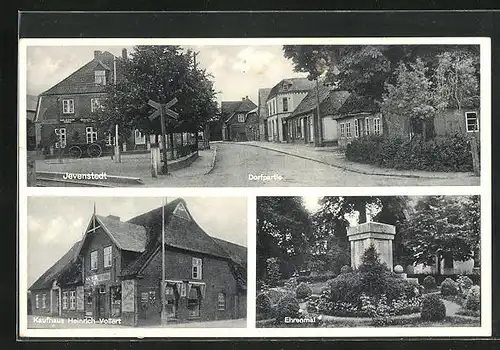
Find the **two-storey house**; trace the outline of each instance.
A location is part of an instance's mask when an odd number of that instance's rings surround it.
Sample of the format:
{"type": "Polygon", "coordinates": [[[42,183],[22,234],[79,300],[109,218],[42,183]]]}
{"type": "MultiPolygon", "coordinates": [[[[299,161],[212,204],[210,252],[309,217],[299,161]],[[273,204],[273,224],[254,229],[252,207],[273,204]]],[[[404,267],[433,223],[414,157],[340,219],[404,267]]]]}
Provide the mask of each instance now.
{"type": "Polygon", "coordinates": [[[246,96],[240,101],[225,101],[221,102],[222,133],[222,139],[226,141],[246,141],[247,139],[246,122],[248,113],[258,107],[246,96]]]}
{"type": "Polygon", "coordinates": [[[312,88],[314,87],[314,82],[309,80],[306,78],[291,78],[282,80],[272,88],[266,100],[267,110],[267,129],[268,141],[284,142],[288,133],[287,127],[284,118],[288,117],[312,88]]]}
{"type": "Polygon", "coordinates": [[[69,251],[40,277],[29,289],[33,314],[64,317],[87,318],[92,320],[107,319],[119,319],[121,324],[132,326],[170,322],[179,322],[228,319],[246,317],[246,248],[208,235],[194,220],[183,199],[176,199],[166,205],[133,218],[125,222],[114,216],[105,217],[93,214],[81,241],[77,242],[69,251]],[[162,260],[165,264],[166,275],[162,278],[162,260]],[[162,241],[165,242],[165,254],[162,258],[162,241]],[[162,226],[162,216],[166,220],[162,226]]]}

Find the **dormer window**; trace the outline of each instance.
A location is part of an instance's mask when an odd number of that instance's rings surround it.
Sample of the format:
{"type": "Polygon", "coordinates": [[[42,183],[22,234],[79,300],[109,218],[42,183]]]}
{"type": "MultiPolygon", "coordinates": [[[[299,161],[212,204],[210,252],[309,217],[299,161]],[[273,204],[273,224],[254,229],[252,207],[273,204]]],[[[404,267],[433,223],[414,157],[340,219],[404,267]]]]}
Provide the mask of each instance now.
{"type": "Polygon", "coordinates": [[[238,122],[240,123],[244,123],[245,119],[244,121],[245,117],[244,114],[238,114],[238,122]]]}
{"type": "Polygon", "coordinates": [[[106,72],[102,70],[98,70],[100,71],[95,71],[95,84],[102,85],[106,85],[106,72]]]}

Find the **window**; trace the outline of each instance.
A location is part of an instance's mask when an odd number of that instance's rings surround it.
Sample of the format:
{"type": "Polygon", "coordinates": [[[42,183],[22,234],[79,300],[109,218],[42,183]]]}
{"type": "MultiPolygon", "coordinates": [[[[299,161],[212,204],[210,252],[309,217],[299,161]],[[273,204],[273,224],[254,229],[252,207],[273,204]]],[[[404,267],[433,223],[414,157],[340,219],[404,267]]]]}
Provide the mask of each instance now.
{"type": "Polygon", "coordinates": [[[359,137],[359,121],[358,119],[354,119],[354,127],[355,137],[359,137]]]}
{"type": "Polygon", "coordinates": [[[136,129],[134,133],[135,143],[137,145],[141,145],[146,144],[146,137],[140,130],[136,129]]]}
{"type": "Polygon", "coordinates": [[[346,124],[346,136],[347,138],[351,138],[352,137],[351,128],[351,124],[352,123],[348,122],[346,124]]]}
{"type": "Polygon", "coordinates": [[[39,307],[39,296],[40,295],[36,294],[35,299],[35,308],[38,309],[39,307]]]}
{"type": "Polygon", "coordinates": [[[111,267],[112,265],[112,246],[109,246],[104,248],[104,267],[111,267]]]}
{"type": "Polygon", "coordinates": [[[110,132],[106,132],[105,137],[106,145],[111,146],[113,145],[113,138],[111,133],[110,132]]]}
{"type": "Polygon", "coordinates": [[[373,122],[374,124],[374,134],[376,135],[380,135],[381,123],[380,118],[374,118],[373,122]]]}
{"type": "Polygon", "coordinates": [[[218,310],[225,310],[225,294],[223,292],[219,292],[218,295],[218,310]]]}
{"type": "Polygon", "coordinates": [[[188,312],[188,316],[191,317],[200,317],[200,303],[199,292],[199,288],[194,287],[192,286],[189,292],[187,304],[188,312]]]}
{"type": "Polygon", "coordinates": [[[166,309],[167,317],[174,318],[177,316],[178,302],[178,300],[175,286],[171,285],[167,285],[165,288],[166,304],[166,309]]]}
{"type": "Polygon", "coordinates": [[[68,292],[66,291],[67,292],[63,292],[62,305],[62,309],[64,310],[68,309],[68,292]]]}
{"type": "Polygon", "coordinates": [[[43,294],[42,297],[42,308],[45,309],[46,307],[46,294],[43,294]]]}
{"type": "Polygon", "coordinates": [[[74,113],[74,100],[72,99],[63,99],[63,114],[70,114],[74,113]]]}
{"type": "Polygon", "coordinates": [[[70,290],[70,310],[75,310],[76,308],[76,291],[72,290],[71,292],[70,290]]]}
{"type": "Polygon", "coordinates": [[[370,118],[366,117],[365,120],[365,135],[370,135],[370,118]]]}
{"type": "Polygon", "coordinates": [[[466,120],[466,124],[467,132],[475,132],[479,130],[479,121],[477,117],[477,113],[475,112],[466,112],[465,114],[466,120]]]}
{"type": "Polygon", "coordinates": [[[95,71],[95,84],[104,85],[106,85],[106,76],[105,71],[95,71]]]}
{"type": "Polygon", "coordinates": [[[93,127],[86,127],[86,140],[87,144],[96,142],[97,140],[97,132],[96,130],[95,132],[93,127]]]}
{"type": "Polygon", "coordinates": [[[58,140],[55,144],[55,148],[65,148],[66,146],[67,137],[66,136],[66,128],[55,128],[54,131],[58,138],[58,140]]]}
{"type": "Polygon", "coordinates": [[[288,98],[284,97],[282,101],[283,101],[283,112],[288,112],[288,98]]]}
{"type": "Polygon", "coordinates": [[[100,294],[105,294],[106,292],[106,287],[103,285],[99,285],[98,290],[100,294]]]}
{"type": "Polygon", "coordinates": [[[147,292],[142,292],[141,295],[141,303],[143,304],[147,304],[149,300],[149,293],[147,292]]]}
{"type": "Polygon", "coordinates": [[[91,112],[97,112],[101,107],[101,106],[100,102],[98,98],[91,98],[91,112]]]}
{"type": "Polygon", "coordinates": [[[193,257],[192,260],[192,279],[196,279],[201,280],[202,278],[202,259],[193,257]]]}
{"type": "Polygon", "coordinates": [[[90,269],[93,270],[97,270],[98,268],[98,251],[94,251],[92,252],[91,253],[90,260],[91,264],[90,269]]]}
{"type": "Polygon", "coordinates": [[[243,123],[245,122],[245,118],[244,114],[238,114],[238,122],[243,123]]]}
{"type": "Polygon", "coordinates": [[[345,137],[345,123],[340,123],[340,137],[345,137]]]}

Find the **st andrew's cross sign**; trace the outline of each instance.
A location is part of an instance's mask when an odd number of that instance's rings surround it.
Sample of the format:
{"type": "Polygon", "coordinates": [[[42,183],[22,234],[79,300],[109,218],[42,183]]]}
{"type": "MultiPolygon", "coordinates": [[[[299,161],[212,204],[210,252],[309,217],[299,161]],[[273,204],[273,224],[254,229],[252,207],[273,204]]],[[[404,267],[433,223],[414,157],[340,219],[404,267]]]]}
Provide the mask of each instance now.
{"type": "Polygon", "coordinates": [[[153,120],[160,116],[161,131],[162,135],[164,148],[163,151],[163,165],[164,173],[168,175],[167,159],[166,144],[167,146],[166,131],[166,124],[165,115],[174,120],[178,120],[179,114],[169,108],[178,102],[177,98],[174,98],[168,102],[164,104],[159,103],[149,99],[148,104],[156,110],[150,114],[149,119],[153,120]]]}

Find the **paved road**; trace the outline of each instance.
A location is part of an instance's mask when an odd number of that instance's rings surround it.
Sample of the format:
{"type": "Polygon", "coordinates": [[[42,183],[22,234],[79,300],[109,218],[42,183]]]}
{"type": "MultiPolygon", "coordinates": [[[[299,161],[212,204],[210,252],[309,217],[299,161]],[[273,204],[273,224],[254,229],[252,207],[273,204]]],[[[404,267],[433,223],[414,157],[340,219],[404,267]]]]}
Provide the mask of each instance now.
{"type": "MultiPolygon", "coordinates": [[[[366,175],[348,171],[309,160],[243,144],[222,144],[217,144],[217,160],[215,168],[207,175],[189,178],[173,176],[169,179],[162,180],[162,186],[198,186],[217,187],[221,186],[234,187],[261,187],[268,186],[272,187],[287,186],[331,187],[356,186],[394,186],[447,185],[460,185],[447,179],[420,179],[401,177],[366,175]],[[276,177],[269,180],[249,180],[250,175],[258,176],[263,175],[276,177]],[[281,176],[281,180],[276,179],[281,176]]],[[[149,183],[147,185],[159,186],[159,184],[149,183]]]]}

